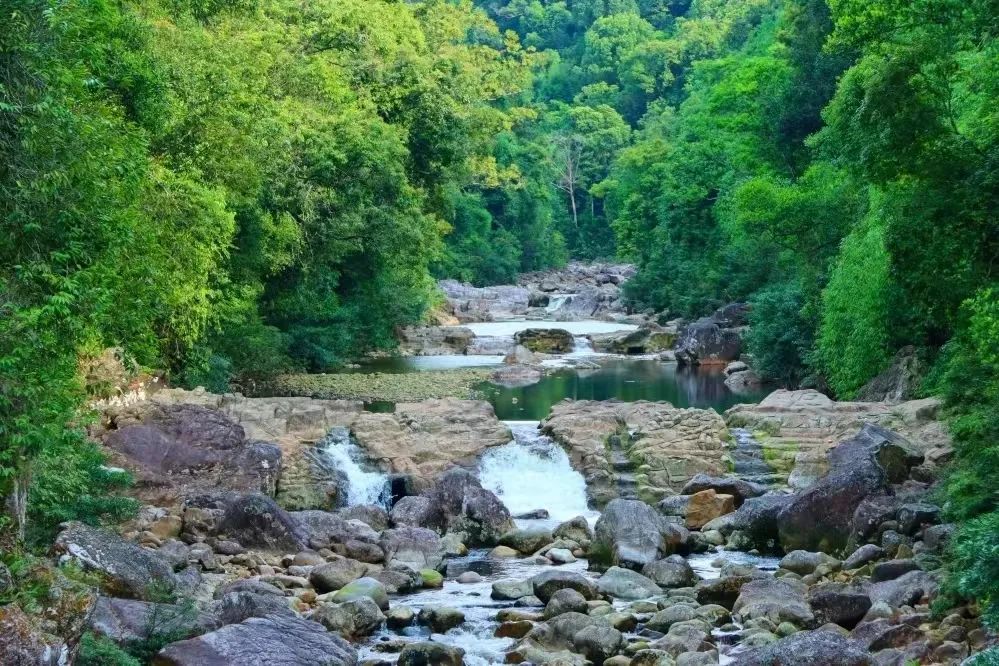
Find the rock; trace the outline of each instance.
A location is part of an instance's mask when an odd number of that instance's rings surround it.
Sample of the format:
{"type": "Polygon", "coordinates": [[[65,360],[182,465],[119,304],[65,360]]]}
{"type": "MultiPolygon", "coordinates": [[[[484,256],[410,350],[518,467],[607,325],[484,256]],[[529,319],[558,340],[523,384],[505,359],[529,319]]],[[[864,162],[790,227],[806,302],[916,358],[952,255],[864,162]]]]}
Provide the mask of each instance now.
{"type": "Polygon", "coordinates": [[[190,498],[185,505],[185,532],[213,536],[223,540],[232,540],[244,547],[273,552],[298,552],[308,548],[308,534],[306,528],[269,497],[258,493],[252,494],[227,493],[202,495],[190,498]],[[202,519],[211,515],[210,522],[192,524],[192,518],[197,512],[202,519]]]}
{"type": "Polygon", "coordinates": [[[551,548],[546,553],[546,557],[556,564],[569,564],[577,561],[577,559],[570,550],[562,548],[551,548]]]}
{"type": "Polygon", "coordinates": [[[756,573],[750,573],[745,575],[723,575],[718,578],[703,580],[696,585],[695,594],[697,601],[702,604],[715,604],[731,609],[739,596],[743,586],[764,574],[756,573]]]}
{"type": "Polygon", "coordinates": [[[843,441],[829,453],[830,473],[811,487],[793,498],[779,514],[779,531],[781,543],[786,550],[801,549],[815,551],[840,551],[846,546],[851,530],[853,516],[859,504],[870,495],[882,494],[890,490],[890,484],[904,480],[910,468],[921,458],[911,451],[907,442],[901,436],[878,426],[867,424],[852,438],[843,441]]]}
{"type": "Polygon", "coordinates": [[[440,567],[443,561],[443,550],[439,536],[430,529],[416,527],[402,527],[386,530],[382,533],[379,544],[385,554],[387,564],[403,564],[417,571],[424,569],[436,569],[440,567]]]}
{"type": "Polygon", "coordinates": [[[176,575],[170,562],[156,551],[147,550],[123,539],[110,531],[74,522],[68,524],[56,537],[54,549],[57,554],[74,561],[87,571],[97,572],[101,576],[103,589],[114,596],[142,599],[152,598],[159,594],[177,592],[183,585],[183,580],[176,575]]]}
{"type": "Polygon", "coordinates": [[[540,382],[543,376],[543,371],[539,368],[522,365],[509,365],[496,369],[490,376],[490,382],[497,385],[510,388],[517,388],[529,386],[540,382]]]}
{"type": "Polygon", "coordinates": [[[696,617],[696,608],[693,604],[677,603],[655,613],[647,622],[645,626],[649,629],[661,632],[667,632],[673,624],[692,620],[696,617]]]}
{"type": "Polygon", "coordinates": [[[439,525],[424,524],[425,527],[438,527],[443,532],[459,532],[465,535],[464,542],[473,546],[494,546],[502,535],[515,527],[509,512],[500,500],[491,491],[484,489],[478,479],[467,470],[456,468],[445,472],[426,494],[432,507],[432,515],[441,517],[439,525]]]}
{"type": "Polygon", "coordinates": [[[740,356],[742,345],[741,337],[737,331],[723,328],[712,318],[703,318],[682,328],[674,349],[677,361],[682,364],[693,365],[726,365],[740,356]]]}
{"type": "Polygon", "coordinates": [[[311,571],[309,575],[310,582],[319,593],[323,593],[338,590],[353,581],[366,575],[368,568],[365,564],[355,560],[338,556],[334,556],[329,562],[315,567],[311,571]]]}
{"type": "Polygon", "coordinates": [[[199,637],[169,644],[158,653],[154,663],[158,666],[242,666],[249,664],[280,664],[290,666],[357,666],[357,655],[355,649],[341,637],[327,631],[318,623],[297,618],[279,617],[253,618],[241,623],[227,626],[199,637]]]}
{"type": "Polygon", "coordinates": [[[687,527],[691,529],[699,529],[712,520],[735,511],[734,497],[730,495],[717,494],[713,489],[706,489],[690,496],[685,515],[687,527]]]}
{"type": "Polygon", "coordinates": [[[489,557],[502,558],[514,558],[519,556],[520,554],[517,550],[506,546],[498,546],[489,551],[489,557]]]}
{"type": "Polygon", "coordinates": [[[630,666],[674,666],[675,662],[671,656],[665,650],[651,649],[643,649],[636,652],[630,662],[630,666]]]}
{"type": "Polygon", "coordinates": [[[503,358],[503,362],[508,365],[532,365],[539,362],[538,356],[525,346],[519,344],[503,358]]]}
{"type": "Polygon", "coordinates": [[[867,613],[870,609],[872,604],[870,597],[859,589],[851,588],[840,583],[831,583],[811,588],[808,594],[808,601],[815,616],[818,624],[833,623],[847,629],[852,629],[867,613]]]}
{"type": "Polygon", "coordinates": [[[334,593],[332,599],[338,603],[343,603],[362,598],[369,598],[375,602],[379,608],[383,610],[389,608],[389,602],[385,586],[374,578],[366,577],[362,577],[344,586],[334,593]]]}
{"type": "Polygon", "coordinates": [[[502,535],[500,539],[500,543],[505,546],[512,548],[523,554],[531,554],[536,552],[545,546],[553,542],[552,532],[547,529],[539,527],[530,527],[528,528],[515,528],[511,529],[502,535]]]}
{"type": "Polygon", "coordinates": [[[435,589],[443,587],[444,579],[442,574],[435,570],[431,569],[424,569],[419,572],[422,581],[423,587],[433,589],[435,589]]]}
{"type": "Polygon", "coordinates": [[[733,614],[741,617],[745,620],[761,618],[766,618],[775,624],[790,622],[798,626],[806,626],[814,620],[814,616],[805,597],[807,587],[802,583],[786,579],[764,578],[745,582],[733,607],[733,614]]]}
{"type": "Polygon", "coordinates": [[[868,402],[883,402],[896,403],[913,398],[923,372],[915,347],[910,345],[902,348],[897,352],[890,366],[885,370],[873,378],[857,392],[857,400],[868,402]]]}
{"type": "Polygon", "coordinates": [[[463,612],[457,609],[437,606],[426,606],[420,610],[417,618],[418,622],[427,626],[435,633],[445,633],[451,629],[459,626],[465,622],[465,616],[463,612]]]}
{"type": "Polygon", "coordinates": [[[746,548],[755,548],[767,552],[772,552],[780,542],[780,524],[779,517],[782,512],[793,500],[793,496],[775,493],[770,493],[757,497],[747,499],[743,504],[731,517],[722,530],[723,534],[738,531],[745,541],[742,546],[746,548]]]}
{"type": "Polygon", "coordinates": [[[441,280],[437,284],[445,296],[448,308],[460,321],[467,322],[503,320],[519,317],[527,313],[530,300],[530,290],[523,286],[504,285],[484,287],[477,287],[454,280],[441,280]]]}
{"type": "Polygon", "coordinates": [[[527,620],[517,620],[513,621],[504,621],[498,626],[494,633],[495,637],[500,638],[509,638],[518,639],[523,637],[533,629],[534,623],[527,620]]]}
{"type": "Polygon", "coordinates": [[[584,516],[578,516],[574,518],[562,523],[552,531],[552,537],[556,540],[565,540],[574,541],[580,544],[587,544],[593,539],[593,532],[584,516]]]}
{"type": "Polygon", "coordinates": [[[416,527],[424,527],[439,524],[442,518],[435,513],[435,508],[430,498],[422,495],[401,497],[392,508],[390,515],[391,523],[397,527],[407,526],[416,527]]]}
{"type": "Polygon", "coordinates": [[[686,531],[665,519],[647,504],[634,500],[616,499],[609,502],[596,525],[593,547],[605,554],[606,563],[638,569],[649,563],[671,554],[686,538],[686,531]]]}
{"type": "Polygon", "coordinates": [[[884,551],[881,547],[874,544],[866,544],[856,549],[842,564],[842,569],[847,570],[856,569],[868,563],[876,560],[884,556],[884,551]]]}
{"type": "Polygon", "coordinates": [[[871,571],[870,582],[875,583],[897,579],[901,576],[907,573],[921,570],[921,568],[913,559],[898,559],[876,563],[871,571]]]}
{"type": "Polygon", "coordinates": [[[574,347],[574,339],[571,333],[563,329],[545,328],[529,328],[518,332],[515,336],[516,343],[534,353],[557,354],[564,354],[572,351],[574,347]]]}
{"type": "Polygon", "coordinates": [[[340,511],[339,515],[348,520],[359,520],[367,524],[374,530],[379,532],[389,527],[389,513],[381,506],[370,504],[362,504],[348,507],[340,511]]]}
{"type": "Polygon", "coordinates": [[[338,604],[324,604],[313,614],[312,619],[318,621],[329,630],[351,640],[356,640],[372,634],[379,629],[386,619],[376,602],[369,598],[363,597],[338,604]]]}
{"type": "Polygon", "coordinates": [[[394,605],[385,614],[387,626],[392,629],[401,629],[409,626],[413,623],[416,614],[411,608],[400,605],[394,605]]]}
{"type": "Polygon", "coordinates": [[[587,599],[576,590],[571,588],[565,588],[555,592],[547,603],[544,610],[543,617],[547,620],[567,612],[588,613],[587,599]]]}
{"type": "Polygon", "coordinates": [[[741,479],[737,477],[726,477],[710,476],[706,474],[697,474],[686,483],[680,493],[684,495],[691,495],[706,490],[713,490],[719,494],[732,496],[736,507],[740,507],[746,499],[763,495],[768,491],[766,486],[741,479]]]}
{"type": "Polygon", "coordinates": [[[838,560],[824,553],[817,553],[801,550],[796,550],[789,553],[779,561],[779,567],[798,574],[803,575],[811,574],[821,565],[825,565],[834,566],[839,564],[838,560]]]}
{"type": "Polygon", "coordinates": [[[624,638],[620,631],[611,627],[599,625],[581,629],[573,636],[572,643],[576,651],[581,653],[593,662],[602,664],[624,647],[624,638]]]}
{"type": "Polygon", "coordinates": [[[923,637],[921,632],[916,628],[904,623],[896,624],[887,619],[878,619],[858,625],[851,633],[851,637],[871,652],[876,652],[883,649],[902,647],[923,637]]]}
{"type": "Polygon", "coordinates": [[[465,571],[456,578],[456,581],[461,584],[473,584],[480,583],[484,580],[482,576],[476,572],[472,571],[465,571]]]}
{"type": "Polygon", "coordinates": [[[502,580],[493,583],[492,586],[491,598],[498,600],[515,600],[535,594],[533,584],[530,580],[523,581],[502,580]]]}
{"type": "Polygon", "coordinates": [[[464,650],[460,648],[432,642],[408,643],[401,651],[397,662],[398,666],[464,666],[464,650]]]}
{"type": "Polygon", "coordinates": [[[642,573],[658,585],[664,588],[673,588],[694,586],[700,580],[684,557],[677,555],[672,555],[666,558],[647,563],[642,569],[642,573]]]}
{"type": "Polygon", "coordinates": [[[27,614],[14,604],[0,606],[0,663],[15,666],[62,666],[68,663],[71,655],[70,648],[60,638],[42,632],[27,614]]]}
{"type": "Polygon", "coordinates": [[[872,602],[884,601],[890,608],[898,608],[905,605],[913,605],[917,603],[924,597],[934,597],[938,588],[938,582],[932,574],[921,571],[912,571],[892,580],[871,584],[868,591],[872,602]]]}
{"type": "Polygon", "coordinates": [[[709,642],[710,635],[696,622],[681,622],[671,626],[666,636],[653,643],[651,647],[664,650],[671,656],[675,657],[685,652],[696,652],[714,649],[714,645],[709,642]]]}
{"type": "Polygon", "coordinates": [[[956,528],[954,524],[943,524],[941,525],[934,525],[926,528],[923,532],[923,541],[926,548],[932,552],[939,552],[947,545],[956,528]]]}
{"type": "Polygon", "coordinates": [[[663,590],[652,580],[634,571],[615,566],[607,570],[597,581],[597,589],[602,594],[623,599],[644,599],[658,594],[662,594],[663,590]]]}
{"type": "Polygon", "coordinates": [[[909,503],[901,506],[898,510],[897,515],[900,532],[910,536],[914,535],[923,525],[939,523],[940,508],[934,505],[925,503],[909,503]]]}
{"type": "Polygon", "coordinates": [[[559,570],[541,572],[530,579],[533,592],[545,605],[558,590],[570,588],[577,591],[587,600],[597,598],[597,591],[593,583],[578,573],[559,570]]]}
{"type": "Polygon", "coordinates": [[[873,666],[873,660],[860,643],[833,632],[819,630],[798,633],[763,647],[745,653],[740,660],[740,666],[799,666],[804,663],[813,666],[873,666]]]}
{"type": "Polygon", "coordinates": [[[139,600],[99,597],[94,607],[88,622],[90,631],[98,635],[105,636],[117,643],[124,644],[148,639],[153,631],[174,635],[185,638],[211,631],[224,624],[215,614],[199,612],[195,609],[181,604],[153,603],[139,600]]]}
{"type": "Polygon", "coordinates": [[[218,598],[211,607],[211,611],[218,620],[220,625],[235,624],[252,617],[291,616],[295,615],[288,604],[287,598],[282,594],[260,593],[244,589],[227,592],[218,598]]]}

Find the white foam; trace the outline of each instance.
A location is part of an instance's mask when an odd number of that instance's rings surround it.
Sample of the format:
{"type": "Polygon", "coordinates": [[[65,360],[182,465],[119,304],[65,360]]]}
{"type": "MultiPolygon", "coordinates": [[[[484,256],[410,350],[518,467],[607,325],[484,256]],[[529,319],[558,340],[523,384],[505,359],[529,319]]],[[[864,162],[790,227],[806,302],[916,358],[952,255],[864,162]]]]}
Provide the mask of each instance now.
{"type": "Polygon", "coordinates": [[[390,496],[390,486],[388,476],[382,472],[365,470],[362,466],[363,455],[361,450],[351,439],[348,431],[344,428],[333,428],[319,446],[327,462],[345,478],[347,483],[347,505],[352,506],[364,504],[387,506],[390,496]]]}

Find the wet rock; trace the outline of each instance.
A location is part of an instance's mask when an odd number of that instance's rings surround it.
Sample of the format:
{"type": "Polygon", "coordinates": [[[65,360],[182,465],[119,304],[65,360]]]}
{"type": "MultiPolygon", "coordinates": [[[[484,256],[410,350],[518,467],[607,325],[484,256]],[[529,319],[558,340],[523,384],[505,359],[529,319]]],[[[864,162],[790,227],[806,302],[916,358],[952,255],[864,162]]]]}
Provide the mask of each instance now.
{"type": "Polygon", "coordinates": [[[798,626],[806,626],[813,622],[814,616],[805,597],[807,587],[802,583],[786,579],[764,578],[748,582],[742,586],[740,593],[733,606],[733,614],[746,619],[765,618],[776,624],[783,622],[790,622],[798,626]]]}
{"type": "Polygon", "coordinates": [[[425,606],[420,611],[417,617],[418,623],[428,626],[435,633],[445,633],[451,629],[459,626],[465,622],[465,616],[462,611],[452,608],[440,606],[425,606]]]}
{"type": "Polygon", "coordinates": [[[324,604],[313,614],[312,619],[318,621],[330,631],[338,634],[348,639],[355,640],[370,635],[379,629],[386,619],[378,605],[370,598],[364,597],[338,604],[324,604]]]}
{"type": "Polygon", "coordinates": [[[362,577],[344,586],[334,593],[332,597],[333,601],[341,603],[363,598],[368,598],[374,601],[380,609],[388,609],[389,603],[387,593],[383,584],[373,578],[367,577],[362,577]]]}
{"type": "Polygon", "coordinates": [[[424,569],[419,572],[422,582],[423,588],[436,589],[443,587],[444,579],[442,574],[435,570],[431,569],[424,569]]]}
{"type": "Polygon", "coordinates": [[[503,358],[504,364],[511,365],[532,365],[538,363],[539,358],[536,354],[526,347],[518,344],[503,358]]]}
{"type": "Polygon", "coordinates": [[[163,592],[173,593],[183,586],[183,580],[175,574],[171,563],[156,551],[147,550],[123,539],[110,531],[73,522],[68,524],[56,537],[54,548],[56,553],[74,561],[86,570],[96,572],[101,576],[104,590],[116,596],[140,599],[146,599],[163,592]]]}
{"type": "Polygon", "coordinates": [[[533,582],[529,580],[522,581],[502,580],[497,581],[492,584],[491,598],[498,600],[514,600],[529,596],[534,594],[533,582]]]}
{"type": "Polygon", "coordinates": [[[851,630],[870,610],[872,603],[870,597],[859,589],[849,587],[839,583],[832,583],[810,588],[808,595],[808,601],[815,616],[818,624],[832,623],[851,630]]]}
{"type": "Polygon", "coordinates": [[[799,549],[828,552],[842,550],[846,545],[851,531],[853,515],[859,505],[866,497],[890,491],[890,484],[904,480],[910,468],[921,459],[900,435],[875,425],[865,424],[854,437],[844,440],[829,452],[830,473],[813,486],[794,497],[779,514],[779,533],[781,543],[786,550],[799,549]]]}
{"type": "Polygon", "coordinates": [[[443,550],[439,536],[433,530],[417,527],[402,527],[386,530],[382,533],[379,545],[385,553],[387,564],[399,563],[416,570],[439,568],[443,561],[443,550]]]}
{"type": "Polygon", "coordinates": [[[697,608],[695,605],[684,603],[675,604],[655,613],[646,623],[647,628],[664,633],[668,631],[672,625],[680,622],[684,622],[695,619],[697,616],[696,612],[697,608]]]}
{"type": "Polygon", "coordinates": [[[483,582],[483,577],[475,571],[465,571],[456,578],[457,582],[463,584],[473,584],[483,582]]]}
{"type": "Polygon", "coordinates": [[[693,586],[700,580],[684,557],[677,555],[672,555],[666,558],[647,563],[642,569],[642,574],[646,576],[660,586],[664,588],[673,588],[693,586]]]}
{"type": "Polygon", "coordinates": [[[543,616],[546,620],[568,612],[588,613],[587,599],[575,589],[565,588],[555,592],[546,605],[543,616]]]}
{"type": "Polygon", "coordinates": [[[545,546],[553,542],[552,532],[544,528],[536,527],[518,528],[511,529],[502,535],[500,539],[500,544],[512,548],[523,554],[531,554],[536,552],[545,546]]]}
{"type": "Polygon", "coordinates": [[[533,353],[558,354],[564,354],[572,351],[574,347],[574,339],[571,333],[562,329],[551,329],[529,328],[519,332],[515,336],[516,343],[526,348],[533,353]]]}
{"type": "Polygon", "coordinates": [[[544,509],[536,509],[531,511],[525,512],[514,516],[515,519],[522,520],[538,519],[543,520],[547,520],[549,517],[549,512],[544,509]]]}
{"type": "Polygon", "coordinates": [[[907,573],[921,570],[921,568],[913,559],[898,559],[876,563],[871,571],[870,582],[875,583],[897,579],[901,576],[907,573]]]}
{"type": "Polygon", "coordinates": [[[851,633],[851,637],[871,652],[876,652],[883,649],[902,647],[922,637],[921,632],[916,628],[904,623],[896,624],[887,619],[879,619],[858,625],[851,633]]]}
{"type": "Polygon", "coordinates": [[[432,642],[408,643],[400,653],[397,666],[464,666],[464,650],[460,648],[432,642]]]}
{"type": "Polygon", "coordinates": [[[573,589],[578,592],[587,600],[597,598],[597,590],[593,583],[579,573],[565,571],[557,570],[546,571],[536,575],[530,579],[534,595],[546,604],[559,589],[573,589]]]}
{"type": "Polygon", "coordinates": [[[521,554],[515,549],[502,545],[494,548],[488,552],[489,557],[502,558],[514,558],[519,556],[521,554]]]}
{"type": "Polygon", "coordinates": [[[723,575],[716,579],[703,580],[696,585],[695,594],[698,602],[704,604],[716,604],[731,609],[738,598],[741,590],[744,585],[764,575],[758,572],[741,575],[723,575]]]}
{"type": "Polygon", "coordinates": [[[581,653],[594,663],[603,663],[624,647],[624,638],[620,631],[609,626],[599,625],[594,627],[588,627],[580,630],[573,636],[572,643],[575,651],[581,653]]]}
{"type": "Polygon", "coordinates": [[[688,535],[684,529],[666,520],[647,504],[634,500],[616,499],[608,503],[596,526],[593,546],[607,554],[607,563],[636,569],[671,554],[688,535]]]}
{"type": "Polygon", "coordinates": [[[296,618],[269,617],[265,618],[252,618],[240,624],[229,625],[199,637],[169,644],[156,657],[156,666],[244,666],[248,664],[281,664],[289,666],[357,666],[356,650],[341,637],[329,632],[321,624],[296,618]]]}
{"type": "Polygon", "coordinates": [[[775,550],[780,543],[780,526],[779,515],[794,500],[792,495],[769,493],[764,495],[747,499],[722,527],[722,533],[731,535],[736,530],[744,541],[741,545],[747,548],[755,548],[768,552],[775,550]]]}
{"type": "Polygon", "coordinates": [[[590,542],[593,537],[593,532],[584,516],[578,516],[560,524],[552,533],[553,539],[574,541],[582,545],[590,542]]]}
{"type": "Polygon", "coordinates": [[[495,631],[494,635],[498,638],[511,638],[518,639],[523,637],[533,629],[534,623],[527,620],[518,620],[514,621],[506,621],[501,623],[495,631]]]}
{"type": "MultiPolygon", "coordinates": [[[[474,546],[484,545],[488,546],[495,545],[503,534],[515,527],[509,512],[500,500],[490,491],[483,488],[475,475],[465,469],[453,468],[439,477],[431,490],[426,493],[433,509],[433,514],[441,517],[440,529],[443,533],[452,532],[465,534],[465,543],[474,546]]],[[[422,525],[430,528],[434,525],[422,525]]]]}
{"type": "Polygon", "coordinates": [[[388,567],[379,571],[372,572],[367,574],[384,585],[388,594],[402,594],[412,592],[422,587],[423,581],[420,573],[403,564],[393,564],[388,567]]]}
{"type": "Polygon", "coordinates": [[[630,666],[674,666],[675,663],[672,657],[665,650],[653,649],[644,649],[636,651],[630,663],[630,666]]]}
{"type": "Polygon", "coordinates": [[[685,652],[696,652],[713,650],[714,646],[710,641],[710,634],[693,621],[673,624],[665,636],[651,644],[653,648],[665,650],[670,655],[675,657],[685,652]]]}
{"type": "Polygon", "coordinates": [[[839,561],[832,557],[823,553],[817,553],[801,550],[796,550],[789,553],[779,561],[779,567],[791,571],[800,575],[805,575],[813,573],[820,565],[827,565],[831,566],[838,565],[839,561]]]}
{"type": "Polygon", "coordinates": [[[812,666],[874,666],[869,654],[860,643],[835,632],[818,630],[801,632],[768,645],[745,653],[740,659],[740,666],[798,666],[805,664],[812,666]]]}
{"type": "Polygon", "coordinates": [[[746,499],[763,495],[767,492],[766,486],[748,481],[735,477],[728,477],[712,476],[705,474],[697,474],[686,483],[681,491],[682,495],[691,495],[706,490],[713,490],[719,494],[732,496],[736,506],[741,506],[746,499]]]}
{"type": "Polygon", "coordinates": [[[896,354],[890,366],[873,378],[858,391],[856,400],[870,402],[886,402],[895,403],[912,398],[924,372],[918,357],[915,347],[908,345],[900,349],[896,354]]]}
{"type": "Polygon", "coordinates": [[[319,593],[335,591],[356,580],[366,575],[368,568],[365,564],[355,560],[338,556],[336,556],[327,563],[314,567],[309,574],[309,581],[319,593]]]}
{"type": "Polygon", "coordinates": [[[546,557],[556,564],[569,564],[577,561],[577,559],[570,550],[563,548],[552,548],[545,553],[546,557]]]}
{"type": "Polygon", "coordinates": [[[884,556],[884,551],[881,547],[874,544],[866,544],[856,549],[842,564],[843,570],[850,570],[859,568],[870,562],[874,561],[884,556]]]}
{"type": "Polygon", "coordinates": [[[897,608],[907,605],[915,605],[924,597],[934,597],[938,588],[938,582],[932,574],[921,571],[912,571],[892,580],[871,584],[868,591],[872,602],[884,601],[890,608],[897,608]]]}
{"type": "Polygon", "coordinates": [[[602,594],[623,599],[644,599],[658,594],[662,594],[663,590],[652,580],[634,571],[615,566],[606,571],[597,581],[597,589],[602,594]]]}
{"type": "Polygon", "coordinates": [[[385,613],[386,623],[389,628],[398,630],[409,626],[413,623],[416,613],[410,607],[399,605],[394,605],[385,613]]]}

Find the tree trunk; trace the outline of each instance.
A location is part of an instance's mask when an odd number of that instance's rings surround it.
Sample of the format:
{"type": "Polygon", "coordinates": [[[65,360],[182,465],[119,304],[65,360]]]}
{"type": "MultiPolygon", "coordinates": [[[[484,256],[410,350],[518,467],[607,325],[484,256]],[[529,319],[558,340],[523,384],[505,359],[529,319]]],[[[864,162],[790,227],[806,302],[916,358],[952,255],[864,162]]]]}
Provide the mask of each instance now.
{"type": "Polygon", "coordinates": [[[23,541],[25,534],[27,520],[28,498],[32,473],[30,462],[26,457],[20,456],[16,464],[15,474],[11,480],[10,490],[5,502],[7,512],[12,520],[17,540],[23,541]]]}

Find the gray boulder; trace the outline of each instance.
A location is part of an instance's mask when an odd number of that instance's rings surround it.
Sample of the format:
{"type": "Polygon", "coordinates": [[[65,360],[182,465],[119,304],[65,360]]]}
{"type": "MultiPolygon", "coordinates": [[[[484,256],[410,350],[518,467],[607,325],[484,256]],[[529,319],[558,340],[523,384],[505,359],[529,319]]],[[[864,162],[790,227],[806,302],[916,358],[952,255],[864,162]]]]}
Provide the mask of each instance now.
{"type": "Polygon", "coordinates": [[[335,602],[340,603],[366,598],[372,599],[380,609],[386,609],[390,606],[385,586],[374,578],[362,577],[346,585],[334,593],[332,598],[335,602]]]}
{"type": "Polygon", "coordinates": [[[543,616],[546,620],[568,612],[587,613],[588,609],[586,598],[576,590],[571,588],[565,588],[554,593],[546,605],[544,611],[543,616]]]}
{"type": "Polygon", "coordinates": [[[737,531],[745,541],[741,545],[747,548],[756,548],[763,551],[771,552],[779,548],[780,542],[780,514],[793,500],[793,496],[779,493],[769,493],[761,496],[747,499],[732,515],[723,517],[724,524],[719,527],[724,533],[729,535],[737,531]]]}
{"type": "Polygon", "coordinates": [[[356,666],[358,662],[356,650],[340,636],[329,632],[319,623],[297,618],[280,617],[250,618],[239,624],[230,625],[195,638],[169,644],[158,653],[154,661],[157,666],[240,666],[274,664],[285,666],[356,666]]]}
{"type": "Polygon", "coordinates": [[[812,574],[820,565],[827,565],[831,566],[838,565],[839,561],[824,553],[819,553],[800,550],[796,550],[787,554],[779,563],[780,568],[802,575],[812,574]]]}
{"type": "Polygon", "coordinates": [[[678,363],[688,365],[726,365],[730,362],[738,359],[741,353],[742,341],[738,331],[723,328],[710,317],[701,319],[684,327],[678,337],[674,351],[678,363]]]}
{"type": "Polygon", "coordinates": [[[148,639],[154,631],[158,633],[167,633],[185,638],[205,633],[218,628],[224,624],[216,614],[199,611],[192,607],[180,604],[153,603],[139,600],[99,597],[89,619],[89,630],[98,635],[105,636],[115,642],[121,644],[148,639]]]}
{"type": "Polygon", "coordinates": [[[573,636],[572,643],[575,651],[581,653],[594,663],[601,664],[611,657],[617,654],[624,647],[625,641],[623,634],[618,630],[606,625],[599,625],[581,629],[573,636]]]}
{"type": "Polygon", "coordinates": [[[740,658],[739,666],[800,666],[805,663],[811,666],[873,666],[872,657],[860,643],[835,632],[820,630],[797,633],[766,646],[749,651],[740,658]]]}
{"type": "Polygon", "coordinates": [[[805,596],[807,588],[803,583],[789,579],[781,579],[768,577],[750,581],[743,585],[733,607],[733,614],[745,620],[765,618],[778,625],[782,622],[789,622],[800,627],[807,626],[813,622],[814,616],[805,596]]]}
{"type": "Polygon", "coordinates": [[[690,587],[696,585],[700,580],[685,558],[679,555],[671,555],[669,557],[651,562],[642,568],[642,574],[664,588],[690,587]]]}
{"type": "Polygon", "coordinates": [[[499,540],[500,544],[514,549],[523,554],[531,554],[536,552],[545,546],[553,542],[553,537],[551,531],[547,529],[539,527],[530,527],[526,528],[517,528],[511,529],[504,533],[499,540]]]}
{"type": "Polygon", "coordinates": [[[860,589],[849,587],[840,583],[828,583],[810,589],[808,595],[808,601],[811,608],[816,617],[816,624],[821,625],[829,623],[836,624],[847,629],[852,629],[867,613],[870,609],[872,604],[870,597],[860,589]]]}
{"type": "Polygon", "coordinates": [[[579,573],[559,570],[545,571],[535,576],[530,579],[534,595],[546,604],[558,590],[570,588],[578,591],[587,601],[597,598],[597,590],[593,583],[579,573]]]}
{"type": "Polygon", "coordinates": [[[433,642],[408,643],[401,651],[397,662],[398,666],[464,666],[464,649],[433,642]]]}
{"type": "Polygon", "coordinates": [[[312,619],[319,622],[329,630],[342,636],[347,639],[354,640],[367,636],[378,630],[386,620],[377,603],[371,599],[365,597],[339,604],[325,604],[320,606],[312,616],[312,619]]]}
{"type": "Polygon", "coordinates": [[[366,575],[369,568],[363,563],[344,557],[337,556],[323,565],[314,566],[309,575],[310,582],[319,593],[329,592],[338,590],[353,581],[366,575]]]}
{"type": "Polygon", "coordinates": [[[185,532],[192,528],[208,536],[212,536],[222,540],[231,540],[247,548],[275,552],[297,552],[307,549],[307,534],[300,523],[285,511],[270,497],[257,493],[216,493],[192,497],[185,505],[185,532]],[[187,518],[195,513],[192,509],[198,510],[198,515],[213,516],[212,522],[194,527],[187,518]]]}
{"type": "Polygon", "coordinates": [[[439,477],[427,496],[430,501],[433,515],[439,516],[442,523],[438,526],[442,532],[460,532],[466,535],[465,544],[472,546],[491,546],[497,543],[501,535],[515,527],[510,513],[494,493],[483,488],[475,475],[465,469],[453,468],[439,477]]]}
{"type": "Polygon", "coordinates": [[[420,611],[417,617],[417,621],[421,624],[428,626],[433,633],[445,633],[451,629],[458,627],[465,622],[465,616],[463,612],[458,609],[440,606],[425,606],[420,611]]]}
{"type": "Polygon", "coordinates": [[[615,566],[606,571],[597,581],[597,589],[602,594],[621,599],[635,600],[648,598],[655,595],[662,594],[663,590],[652,580],[634,571],[615,566]]]}
{"type": "Polygon", "coordinates": [[[766,486],[735,477],[722,477],[712,476],[702,473],[698,473],[687,482],[681,491],[681,495],[692,495],[698,492],[711,489],[720,494],[733,496],[736,506],[741,506],[746,499],[763,495],[768,491],[766,486]]]}
{"type": "Polygon", "coordinates": [[[591,552],[595,549],[608,564],[637,569],[673,553],[687,538],[689,534],[686,529],[667,520],[649,505],[637,500],[615,499],[607,504],[596,525],[591,552]]]}
{"type": "Polygon", "coordinates": [[[437,569],[443,564],[444,550],[439,535],[435,532],[429,529],[417,527],[401,527],[383,531],[379,544],[384,552],[387,564],[402,564],[418,571],[424,569],[437,569]]]}
{"type": "Polygon", "coordinates": [[[842,569],[847,570],[856,569],[863,566],[884,556],[884,549],[874,544],[866,544],[856,549],[842,564],[842,569]]]}
{"type": "Polygon", "coordinates": [[[414,527],[428,527],[440,524],[442,518],[437,514],[430,498],[420,495],[404,496],[396,502],[390,513],[390,519],[392,524],[397,527],[407,526],[414,527]]]}

